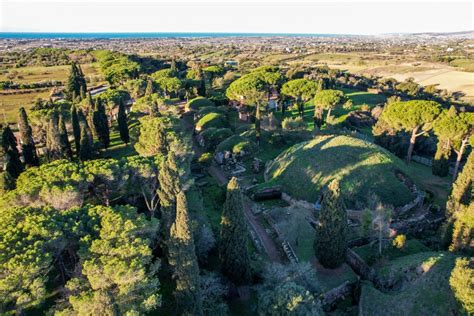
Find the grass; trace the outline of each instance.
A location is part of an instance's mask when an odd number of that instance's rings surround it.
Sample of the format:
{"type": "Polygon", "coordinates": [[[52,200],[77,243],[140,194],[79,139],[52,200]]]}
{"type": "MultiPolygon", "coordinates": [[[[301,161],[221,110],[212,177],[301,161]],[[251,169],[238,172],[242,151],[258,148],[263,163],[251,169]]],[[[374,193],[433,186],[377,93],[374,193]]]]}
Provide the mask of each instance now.
{"type": "MultiPolygon", "coordinates": [[[[4,81],[11,80],[15,82],[24,83],[31,83],[51,80],[62,81],[64,82],[67,78],[69,72],[70,66],[68,65],[62,65],[58,66],[31,66],[25,67],[4,69],[0,68],[0,81],[4,81]],[[15,72],[19,73],[12,79],[9,79],[8,76],[15,72]],[[9,73],[5,73],[6,70],[9,73]]],[[[80,65],[85,75],[86,79],[97,78],[99,75],[99,71],[98,64],[94,63],[86,64],[80,65]]]]}
{"type": "Polygon", "coordinates": [[[7,122],[12,123],[16,121],[18,116],[18,109],[23,106],[27,110],[33,106],[34,100],[40,98],[47,99],[50,93],[48,88],[44,91],[25,93],[24,94],[6,95],[0,94],[0,113],[2,121],[6,120],[7,122]]]}
{"type": "Polygon", "coordinates": [[[316,275],[320,285],[322,291],[325,292],[337,287],[347,281],[352,282],[356,281],[358,277],[348,265],[345,263],[338,268],[333,270],[327,269],[321,269],[319,265],[316,270],[316,275]]]}
{"type": "Polygon", "coordinates": [[[269,179],[273,184],[279,184],[283,186],[283,190],[296,198],[314,202],[319,198],[322,189],[333,179],[340,179],[341,187],[345,200],[349,207],[360,208],[364,206],[359,203],[367,204],[371,193],[378,195],[382,202],[396,206],[404,205],[412,199],[412,194],[409,190],[395,175],[395,170],[407,171],[405,164],[398,158],[379,146],[365,142],[359,139],[346,136],[320,136],[311,141],[301,143],[292,147],[281,154],[269,164],[267,168],[269,179]]]}
{"type": "MultiPolygon", "coordinates": [[[[406,246],[402,249],[398,249],[394,247],[390,246],[384,250],[383,248],[382,257],[385,259],[392,260],[401,257],[418,253],[423,252],[431,250],[416,239],[411,239],[406,241],[406,246]]],[[[366,263],[370,265],[374,264],[378,258],[378,244],[372,245],[365,245],[360,247],[352,248],[356,253],[363,258],[366,263]]]]}
{"type": "Polygon", "coordinates": [[[383,293],[374,288],[370,284],[366,283],[362,285],[359,310],[361,315],[453,315],[453,311],[457,311],[456,302],[449,284],[449,277],[454,266],[455,258],[454,254],[443,252],[425,252],[407,256],[401,257],[393,261],[381,271],[382,275],[397,277],[404,279],[402,287],[398,290],[394,290],[388,293],[383,293]]]}
{"type": "MultiPolygon", "coordinates": [[[[7,70],[0,68],[0,81],[5,81],[10,80],[21,83],[33,83],[43,81],[53,80],[66,82],[70,66],[66,65],[54,66],[49,67],[41,66],[33,66],[17,68],[10,68],[7,70]],[[6,76],[14,71],[18,72],[18,75],[14,79],[10,79],[6,76]],[[3,72],[8,71],[8,73],[3,72]]],[[[9,123],[16,122],[18,114],[18,108],[22,106],[28,110],[33,104],[34,100],[38,98],[48,99],[50,92],[50,88],[47,88],[40,91],[21,94],[14,94],[8,95],[0,94],[0,114],[2,117],[2,121],[4,120],[3,115],[9,123]]],[[[97,85],[103,80],[99,74],[99,69],[96,63],[80,65],[85,75],[86,79],[98,80],[97,85]]]]}

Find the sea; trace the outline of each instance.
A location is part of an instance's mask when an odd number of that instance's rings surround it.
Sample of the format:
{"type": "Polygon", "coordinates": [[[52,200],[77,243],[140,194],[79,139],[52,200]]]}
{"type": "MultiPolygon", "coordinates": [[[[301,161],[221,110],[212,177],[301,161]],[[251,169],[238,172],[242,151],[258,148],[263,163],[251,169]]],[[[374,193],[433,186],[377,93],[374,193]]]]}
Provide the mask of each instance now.
{"type": "Polygon", "coordinates": [[[174,32],[154,32],[132,33],[54,33],[32,32],[0,32],[0,39],[131,39],[135,38],[139,39],[144,38],[198,38],[221,37],[342,37],[353,36],[355,35],[343,34],[308,34],[286,33],[216,33],[174,32]]]}

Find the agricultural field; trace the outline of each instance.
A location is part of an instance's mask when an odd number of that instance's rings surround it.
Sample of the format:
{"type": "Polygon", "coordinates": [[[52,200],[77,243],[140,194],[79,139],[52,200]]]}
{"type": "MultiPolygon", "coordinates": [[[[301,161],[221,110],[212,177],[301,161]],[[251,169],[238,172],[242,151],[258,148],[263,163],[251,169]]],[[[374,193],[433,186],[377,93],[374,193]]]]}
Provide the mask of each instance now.
{"type": "MultiPolygon", "coordinates": [[[[2,68],[0,65],[0,81],[11,81],[22,84],[29,84],[47,81],[59,81],[63,83],[67,80],[70,67],[69,65],[62,65],[60,66],[31,66],[16,68],[2,68]]],[[[51,88],[40,88],[33,90],[6,90],[0,91],[0,115],[4,116],[8,122],[15,122],[17,119],[18,108],[22,106],[28,109],[33,105],[35,100],[39,98],[47,100],[50,95],[51,88]]],[[[98,63],[82,64],[81,67],[90,86],[97,85],[104,83],[103,76],[99,73],[98,63]]]]}

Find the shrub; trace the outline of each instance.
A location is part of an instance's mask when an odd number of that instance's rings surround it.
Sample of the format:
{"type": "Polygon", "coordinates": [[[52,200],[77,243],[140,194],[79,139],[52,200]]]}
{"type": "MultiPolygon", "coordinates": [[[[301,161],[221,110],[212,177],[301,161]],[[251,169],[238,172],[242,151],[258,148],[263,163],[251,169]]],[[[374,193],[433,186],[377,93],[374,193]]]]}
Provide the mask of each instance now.
{"type": "Polygon", "coordinates": [[[346,101],[343,105],[343,109],[347,110],[351,110],[353,105],[353,101],[350,99],[346,101]]]}
{"type": "Polygon", "coordinates": [[[282,126],[284,130],[293,131],[297,131],[306,129],[306,124],[302,118],[301,117],[291,118],[287,117],[289,118],[285,118],[282,123],[282,126]]]}
{"type": "Polygon", "coordinates": [[[366,112],[370,111],[370,106],[367,104],[362,104],[360,108],[362,112],[363,111],[366,112]]]}
{"type": "Polygon", "coordinates": [[[199,96],[189,101],[186,105],[186,110],[198,111],[200,109],[206,107],[213,107],[215,106],[214,102],[213,102],[206,98],[199,96]]]}
{"type": "Polygon", "coordinates": [[[393,246],[398,249],[403,249],[405,247],[406,241],[406,236],[402,234],[400,234],[395,237],[392,243],[393,246]]]}
{"type": "Polygon", "coordinates": [[[222,114],[218,113],[209,113],[205,115],[196,123],[196,128],[198,131],[213,127],[218,128],[222,128],[227,126],[228,124],[226,117],[222,114]]]}
{"type": "Polygon", "coordinates": [[[211,165],[213,157],[212,153],[208,152],[204,153],[198,158],[198,163],[202,165],[204,167],[208,167],[211,165]]]}

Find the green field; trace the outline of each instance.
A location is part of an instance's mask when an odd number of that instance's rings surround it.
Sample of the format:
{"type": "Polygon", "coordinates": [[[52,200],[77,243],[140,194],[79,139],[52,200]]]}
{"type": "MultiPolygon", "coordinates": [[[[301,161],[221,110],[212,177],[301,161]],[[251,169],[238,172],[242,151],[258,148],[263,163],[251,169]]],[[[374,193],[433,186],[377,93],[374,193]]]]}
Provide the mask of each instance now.
{"type": "Polygon", "coordinates": [[[359,139],[346,136],[320,136],[311,141],[301,143],[292,147],[278,156],[275,160],[271,162],[266,170],[271,183],[282,185],[284,191],[296,198],[314,202],[318,199],[321,191],[333,178],[341,181],[342,191],[349,206],[357,208],[363,207],[357,203],[368,203],[371,193],[379,196],[382,202],[396,206],[404,205],[412,199],[412,192],[395,176],[395,171],[399,170],[404,173],[408,173],[405,163],[395,156],[379,146],[365,142],[359,139]]]}
{"type": "MultiPolygon", "coordinates": [[[[20,83],[34,83],[48,80],[65,82],[67,78],[70,66],[66,65],[52,67],[37,66],[5,69],[0,68],[0,81],[6,81],[11,80],[20,83]],[[14,72],[18,73],[14,78],[10,79],[6,77],[14,72]]],[[[4,118],[11,123],[16,121],[18,113],[18,108],[22,106],[29,109],[37,98],[47,99],[50,94],[50,88],[45,88],[40,91],[21,94],[12,94],[8,95],[0,94],[0,113],[3,122],[4,118]]],[[[98,63],[82,64],[81,66],[89,85],[96,85],[102,83],[103,79],[99,72],[98,63]]]]}

